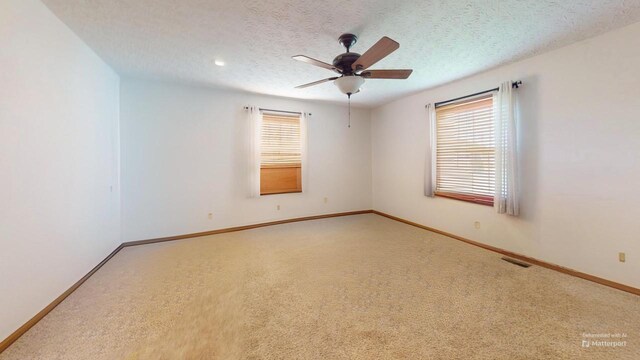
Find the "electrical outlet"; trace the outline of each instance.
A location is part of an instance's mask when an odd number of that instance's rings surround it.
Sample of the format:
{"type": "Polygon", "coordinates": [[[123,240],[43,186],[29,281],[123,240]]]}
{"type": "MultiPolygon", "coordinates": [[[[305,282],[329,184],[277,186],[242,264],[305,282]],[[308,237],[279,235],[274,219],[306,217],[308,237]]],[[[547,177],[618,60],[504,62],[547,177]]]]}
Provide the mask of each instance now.
{"type": "Polygon", "coordinates": [[[324,197],[324,203],[328,203],[328,197],[324,197]]]}
{"type": "Polygon", "coordinates": [[[479,221],[475,221],[474,223],[474,227],[477,229],[480,229],[481,227],[481,223],[479,221]]]}
{"type": "Polygon", "coordinates": [[[213,217],[213,214],[212,213],[208,213],[208,218],[210,221],[213,217]]]}
{"type": "Polygon", "coordinates": [[[277,210],[280,210],[280,205],[277,205],[277,210]]]}
{"type": "Polygon", "coordinates": [[[619,255],[619,261],[621,262],[625,262],[626,260],[626,254],[624,252],[620,252],[619,255]]]}

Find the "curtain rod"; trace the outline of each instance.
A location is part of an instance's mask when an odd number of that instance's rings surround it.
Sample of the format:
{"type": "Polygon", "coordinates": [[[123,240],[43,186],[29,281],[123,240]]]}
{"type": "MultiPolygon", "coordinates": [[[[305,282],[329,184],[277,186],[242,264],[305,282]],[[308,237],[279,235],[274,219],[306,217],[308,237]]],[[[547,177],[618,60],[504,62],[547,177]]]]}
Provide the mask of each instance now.
{"type": "MultiPolygon", "coordinates": [[[[452,102],[453,102],[480,95],[492,92],[497,91],[500,89],[498,88],[495,88],[487,90],[468,95],[448,100],[435,103],[434,105],[436,108],[452,102]]],[[[522,83],[522,81],[514,81],[516,82],[512,82],[512,88],[519,88],[519,87],[522,83]]]]}
{"type": "MultiPolygon", "coordinates": [[[[281,113],[296,114],[300,115],[303,113],[299,112],[287,111],[279,110],[267,109],[263,108],[259,108],[260,111],[274,112],[281,113]]],[[[243,108],[246,110],[250,109],[249,108],[247,105],[243,108]]],[[[309,113],[307,114],[310,116],[313,114],[309,113]]]]}

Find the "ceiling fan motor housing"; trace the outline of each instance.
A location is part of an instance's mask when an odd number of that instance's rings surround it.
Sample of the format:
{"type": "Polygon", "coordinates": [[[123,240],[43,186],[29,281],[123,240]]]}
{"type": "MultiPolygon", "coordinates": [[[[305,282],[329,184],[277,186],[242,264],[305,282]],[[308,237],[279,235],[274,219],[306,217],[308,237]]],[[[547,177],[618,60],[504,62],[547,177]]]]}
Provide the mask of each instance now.
{"type": "Polygon", "coordinates": [[[352,64],[358,60],[361,55],[357,53],[351,52],[347,52],[337,56],[333,61],[333,66],[340,70],[341,73],[345,75],[350,75],[354,73],[352,69],[352,64]]]}

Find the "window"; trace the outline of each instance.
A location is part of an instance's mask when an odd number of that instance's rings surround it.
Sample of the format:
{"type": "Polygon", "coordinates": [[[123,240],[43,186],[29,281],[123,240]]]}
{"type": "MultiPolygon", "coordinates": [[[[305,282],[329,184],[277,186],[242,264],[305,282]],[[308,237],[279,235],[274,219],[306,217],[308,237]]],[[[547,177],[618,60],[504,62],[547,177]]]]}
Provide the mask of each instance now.
{"type": "Polygon", "coordinates": [[[436,108],[436,180],[435,195],[483,204],[492,206],[495,189],[495,156],[493,102],[493,94],[486,95],[445,105],[436,108]]]}
{"type": "Polygon", "coordinates": [[[301,149],[301,135],[300,116],[295,116],[267,113],[262,113],[260,172],[260,195],[302,192],[301,171],[302,154],[301,149]]]}

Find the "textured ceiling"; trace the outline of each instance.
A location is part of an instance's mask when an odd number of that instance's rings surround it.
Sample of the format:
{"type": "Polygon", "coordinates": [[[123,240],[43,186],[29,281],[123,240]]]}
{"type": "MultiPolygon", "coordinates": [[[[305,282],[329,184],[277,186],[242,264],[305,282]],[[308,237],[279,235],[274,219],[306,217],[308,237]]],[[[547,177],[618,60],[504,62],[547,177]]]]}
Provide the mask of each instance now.
{"type": "Polygon", "coordinates": [[[341,32],[353,32],[360,37],[352,51],[362,53],[385,34],[400,43],[400,49],[371,68],[413,68],[414,72],[408,80],[367,80],[362,92],[353,97],[353,104],[374,106],[416,91],[438,85],[516,60],[566,45],[640,20],[640,0],[518,0],[450,1],[409,0],[405,1],[372,0],[119,0],[42,0],[55,13],[108,63],[121,74],[164,79],[289,97],[347,101],[331,82],[305,89],[293,89],[297,85],[332,76],[333,72],[291,60],[292,55],[303,54],[328,62],[344,50],[336,41],[341,32]],[[223,59],[228,66],[216,67],[213,59],[223,59]]]}

